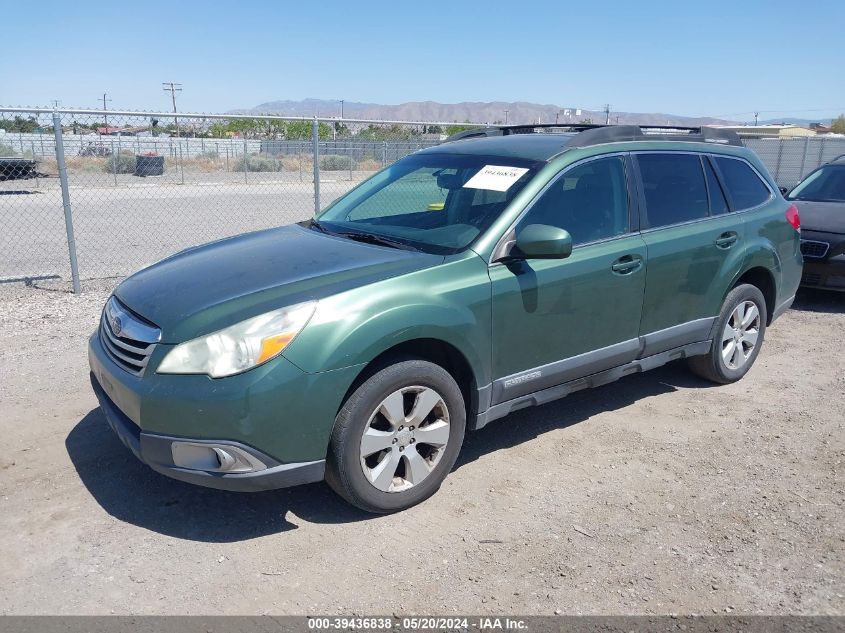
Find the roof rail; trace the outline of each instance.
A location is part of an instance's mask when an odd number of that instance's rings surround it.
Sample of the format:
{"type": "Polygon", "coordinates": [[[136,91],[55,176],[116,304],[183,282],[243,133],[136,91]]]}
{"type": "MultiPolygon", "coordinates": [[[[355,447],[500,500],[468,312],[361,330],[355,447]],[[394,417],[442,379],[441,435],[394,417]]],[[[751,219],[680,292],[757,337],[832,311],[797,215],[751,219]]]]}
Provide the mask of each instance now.
{"type": "Polygon", "coordinates": [[[551,129],[567,134],[577,134],[567,146],[568,148],[581,147],[613,142],[628,141],[644,141],[656,136],[661,140],[695,142],[703,142],[742,146],[743,144],[739,136],[731,130],[704,126],[696,127],[648,125],[557,124],[525,124],[527,125],[493,126],[465,130],[447,138],[445,142],[451,142],[465,139],[520,134],[532,134],[539,130],[551,129]]]}

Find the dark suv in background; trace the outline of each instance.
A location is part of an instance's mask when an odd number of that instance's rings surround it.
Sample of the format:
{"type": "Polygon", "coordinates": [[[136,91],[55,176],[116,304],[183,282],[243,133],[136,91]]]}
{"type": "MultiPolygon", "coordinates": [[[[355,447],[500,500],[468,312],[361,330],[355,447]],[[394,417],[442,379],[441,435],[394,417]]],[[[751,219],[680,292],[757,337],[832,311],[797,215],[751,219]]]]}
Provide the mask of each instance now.
{"type": "Polygon", "coordinates": [[[799,208],[802,224],[801,248],[805,263],[801,282],[803,286],[845,291],[845,154],[813,171],[785,196],[799,208]]]}

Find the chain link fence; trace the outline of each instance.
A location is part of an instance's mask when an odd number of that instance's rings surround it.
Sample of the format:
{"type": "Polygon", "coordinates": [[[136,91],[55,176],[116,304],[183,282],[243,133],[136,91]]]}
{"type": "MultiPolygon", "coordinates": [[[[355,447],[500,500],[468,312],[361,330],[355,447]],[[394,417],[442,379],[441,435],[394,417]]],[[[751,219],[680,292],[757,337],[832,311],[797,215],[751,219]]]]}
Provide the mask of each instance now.
{"type": "MultiPolygon", "coordinates": [[[[183,248],[233,235],[304,220],[381,168],[417,150],[437,144],[448,135],[474,124],[313,119],[290,117],[0,108],[0,282],[75,278],[75,288],[81,280],[124,276],[183,248]]],[[[758,154],[781,186],[791,187],[814,168],[845,153],[845,138],[817,136],[796,138],[745,138],[744,143],[758,154]]]]}
{"type": "Polygon", "coordinates": [[[747,147],[755,151],[767,167],[780,187],[792,188],[805,176],[818,167],[845,154],[845,137],[839,136],[816,135],[815,136],[773,138],[744,137],[743,141],[747,147]]]}
{"type": "Polygon", "coordinates": [[[397,122],[226,115],[208,115],[70,110],[0,110],[0,282],[72,278],[71,259],[75,251],[79,280],[122,276],[187,247],[241,233],[302,221],[386,165],[420,149],[437,144],[456,128],[445,123],[397,122]]]}

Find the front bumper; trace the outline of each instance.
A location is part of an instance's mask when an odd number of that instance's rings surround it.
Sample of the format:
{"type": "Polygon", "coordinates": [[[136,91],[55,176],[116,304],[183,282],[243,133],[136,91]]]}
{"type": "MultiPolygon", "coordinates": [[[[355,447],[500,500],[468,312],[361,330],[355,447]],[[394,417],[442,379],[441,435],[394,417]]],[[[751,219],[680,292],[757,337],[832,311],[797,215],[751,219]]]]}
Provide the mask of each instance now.
{"type": "Polygon", "coordinates": [[[144,432],[122,412],[108,396],[92,372],[90,376],[92,386],[106,420],[123,444],[140,460],[156,471],[169,477],[197,485],[233,491],[259,491],[276,489],[320,481],[324,478],[325,460],[295,463],[281,464],[271,457],[249,446],[228,440],[213,440],[214,446],[230,446],[253,456],[267,467],[258,471],[235,473],[220,473],[179,467],[174,463],[173,445],[188,441],[212,444],[207,440],[199,440],[194,438],[172,437],[144,432]]]}
{"type": "Polygon", "coordinates": [[[822,258],[804,256],[804,263],[801,286],[828,290],[845,291],[845,235],[809,230],[803,230],[802,235],[802,241],[807,241],[830,245],[822,258]]]}
{"type": "Polygon", "coordinates": [[[97,332],[89,340],[88,352],[92,386],[108,422],[126,446],[142,461],[157,471],[174,478],[209,487],[243,491],[273,489],[322,480],[329,440],[335,417],[345,394],[360,369],[356,366],[309,375],[281,356],[243,374],[221,379],[192,375],[158,375],[154,369],[171,346],[160,344],[153,353],[147,371],[140,377],[120,368],[106,353],[97,332]],[[224,461],[201,461],[203,465],[183,459],[186,452],[213,454],[210,447],[217,447],[256,465],[251,471],[223,472],[224,461]]]}
{"type": "Polygon", "coordinates": [[[801,283],[803,287],[819,288],[829,290],[845,291],[845,257],[841,256],[827,260],[815,261],[809,258],[805,260],[801,283]]]}

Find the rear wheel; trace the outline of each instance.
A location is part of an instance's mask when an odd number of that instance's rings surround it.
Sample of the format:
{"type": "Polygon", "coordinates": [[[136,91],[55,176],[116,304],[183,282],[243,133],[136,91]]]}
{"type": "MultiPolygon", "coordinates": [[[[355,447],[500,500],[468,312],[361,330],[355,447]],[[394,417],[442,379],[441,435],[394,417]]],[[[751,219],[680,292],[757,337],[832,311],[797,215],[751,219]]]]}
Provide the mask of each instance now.
{"type": "Polygon", "coordinates": [[[464,402],[460,389],[450,374],[438,365],[423,360],[403,360],[395,363],[373,374],[350,395],[336,418],[327,465],[326,480],[335,491],[354,505],[369,512],[386,513],[405,509],[424,500],[436,492],[455,462],[463,440],[466,421],[464,402]]]}
{"type": "Polygon", "coordinates": [[[706,355],[690,358],[688,363],[692,371],[701,377],[716,383],[725,384],[739,380],[748,372],[759,354],[766,330],[767,312],[765,300],[760,290],[755,285],[743,284],[733,289],[726,298],[715,327],[715,333],[710,352],[706,355]]]}

